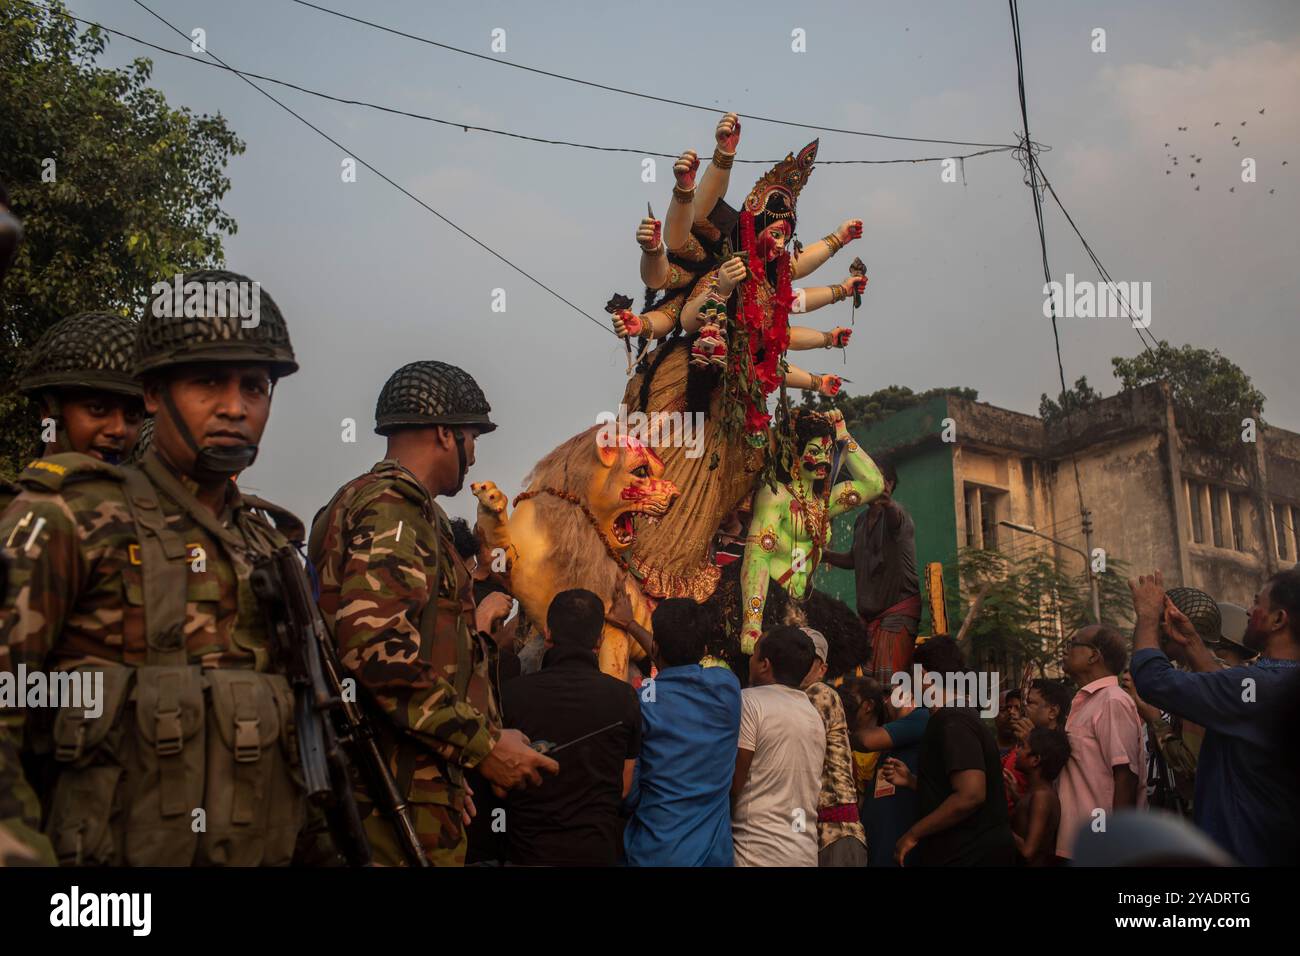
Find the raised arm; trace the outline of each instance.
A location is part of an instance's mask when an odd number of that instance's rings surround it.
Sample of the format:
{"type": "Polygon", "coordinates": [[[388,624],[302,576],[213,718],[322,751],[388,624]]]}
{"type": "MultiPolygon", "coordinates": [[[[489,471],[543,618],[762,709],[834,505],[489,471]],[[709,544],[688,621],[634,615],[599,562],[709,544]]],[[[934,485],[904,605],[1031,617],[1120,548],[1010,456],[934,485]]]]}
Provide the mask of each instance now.
{"type": "Polygon", "coordinates": [[[751,654],[761,633],[764,608],[770,575],[770,563],[778,545],[778,531],[781,515],[782,500],[764,484],[755,495],[754,510],[741,569],[741,588],[744,607],[741,646],[742,653],[751,654]]]}
{"type": "Polygon", "coordinates": [[[719,122],[715,131],[716,144],[712,162],[701,178],[695,201],[695,214],[697,219],[707,218],[718,201],[725,195],[740,136],[740,123],[736,113],[728,113],[719,122]]]}
{"type": "Polygon", "coordinates": [[[820,348],[842,348],[846,347],[852,334],[852,329],[838,326],[828,331],[823,331],[803,326],[791,326],[788,349],[798,351],[820,348]]]}
{"type": "Polygon", "coordinates": [[[828,397],[834,397],[842,387],[842,379],[834,375],[815,375],[787,362],[787,371],[784,377],[784,381],[787,387],[815,391],[828,397]]]}
{"type": "Polygon", "coordinates": [[[848,243],[861,237],[863,233],[863,223],[861,219],[850,219],[842,223],[836,231],[807,247],[792,259],[791,268],[792,279],[808,276],[827,261],[848,243]]]}
{"type": "Polygon", "coordinates": [[[828,305],[840,302],[864,291],[867,284],[867,278],[863,276],[850,276],[837,285],[807,287],[795,290],[795,296],[791,310],[791,314],[800,314],[814,311],[828,305]]]}
{"type": "Polygon", "coordinates": [[[685,302],[685,294],[681,293],[668,298],[651,311],[639,314],[626,309],[613,314],[612,323],[615,332],[621,337],[632,337],[641,336],[645,332],[647,338],[656,339],[665,337],[674,329],[682,313],[685,302]]]}
{"type": "Polygon", "coordinates": [[[695,151],[688,149],[682,153],[675,163],[673,168],[675,184],[668,214],[665,238],[668,250],[677,251],[686,246],[692,224],[696,216],[695,194],[696,190],[696,176],[700,165],[700,161],[695,151]]]}
{"type": "Polygon", "coordinates": [[[648,216],[641,220],[636,233],[636,239],[642,251],[640,262],[640,276],[646,287],[653,289],[662,289],[668,280],[669,268],[666,248],[662,239],[662,221],[648,216]]]}
{"type": "Polygon", "coordinates": [[[845,481],[840,482],[832,488],[830,499],[830,516],[834,517],[862,506],[877,498],[884,489],[883,477],[870,456],[857,444],[848,431],[841,410],[833,409],[828,414],[835,427],[836,440],[845,450],[844,467],[850,477],[845,481]]]}

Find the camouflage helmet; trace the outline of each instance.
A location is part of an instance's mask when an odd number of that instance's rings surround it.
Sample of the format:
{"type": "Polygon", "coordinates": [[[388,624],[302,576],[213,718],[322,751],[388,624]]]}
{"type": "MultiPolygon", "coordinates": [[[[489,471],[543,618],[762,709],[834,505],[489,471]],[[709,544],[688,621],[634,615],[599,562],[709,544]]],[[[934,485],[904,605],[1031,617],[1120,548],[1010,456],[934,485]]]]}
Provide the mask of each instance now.
{"type": "Polygon", "coordinates": [[[131,451],[123,460],[123,464],[137,464],[142,463],[145,453],[152,447],[155,421],[154,417],[145,417],[142,422],[136,443],[131,451]]]}
{"type": "Polygon", "coordinates": [[[59,320],[47,329],[29,351],[19,370],[17,385],[20,392],[31,395],[47,389],[79,387],[138,397],[143,391],[132,375],[132,359],[138,327],[137,321],[112,312],[85,312],[59,320]]]}
{"type": "Polygon", "coordinates": [[[1189,587],[1176,587],[1167,590],[1166,594],[1174,606],[1187,617],[1200,637],[1207,642],[1217,641],[1220,637],[1222,620],[1219,606],[1212,596],[1200,589],[1189,587]]]}
{"type": "Polygon", "coordinates": [[[497,428],[489,419],[490,407],[480,387],[468,373],[458,367],[438,361],[417,361],[404,366],[393,373],[383,387],[376,406],[376,433],[385,435],[402,426],[453,425],[473,425],[485,434],[497,428]]]}
{"type": "Polygon", "coordinates": [[[176,276],[169,282],[159,282],[153,287],[136,340],[133,369],[137,377],[153,371],[198,362],[253,363],[269,365],[276,379],[299,370],[281,312],[269,294],[246,276],[222,270],[200,270],[176,276]]]}

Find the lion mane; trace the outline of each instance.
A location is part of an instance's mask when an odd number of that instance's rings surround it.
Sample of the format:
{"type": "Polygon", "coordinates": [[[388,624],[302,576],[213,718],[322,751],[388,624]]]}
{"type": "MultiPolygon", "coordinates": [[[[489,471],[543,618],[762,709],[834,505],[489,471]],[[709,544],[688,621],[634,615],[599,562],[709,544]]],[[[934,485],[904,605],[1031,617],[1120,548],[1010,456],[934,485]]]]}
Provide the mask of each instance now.
{"type": "MultiPolygon", "coordinates": [[[[543,493],[531,499],[538,523],[547,529],[550,547],[547,559],[554,577],[557,592],[574,588],[586,588],[609,603],[626,575],[625,569],[609,555],[603,538],[592,525],[582,510],[570,502],[543,493]]],[[[592,477],[599,465],[596,453],[595,435],[601,426],[596,424],[558,446],[536,464],[524,480],[528,491],[549,487],[573,493],[584,499],[592,477]]]]}

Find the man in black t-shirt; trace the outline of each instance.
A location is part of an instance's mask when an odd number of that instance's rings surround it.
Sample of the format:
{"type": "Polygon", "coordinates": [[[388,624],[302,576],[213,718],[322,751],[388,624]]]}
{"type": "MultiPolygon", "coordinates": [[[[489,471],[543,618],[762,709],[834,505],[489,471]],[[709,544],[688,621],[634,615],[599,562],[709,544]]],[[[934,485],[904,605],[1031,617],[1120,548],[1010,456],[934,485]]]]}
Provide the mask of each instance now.
{"type": "MultiPolygon", "coordinates": [[[[893,784],[917,788],[919,819],[898,841],[894,856],[899,865],[1010,866],[1014,864],[1014,845],[1006,808],[1001,767],[996,742],[971,703],[944,694],[942,706],[934,707],[921,742],[917,774],[913,776],[899,760],[888,760],[883,771],[893,784]]],[[[952,638],[944,636],[929,639],[916,650],[915,659],[924,672],[941,680],[946,674],[966,671],[962,653],[952,638]]]]}
{"type": "Polygon", "coordinates": [[[530,791],[509,793],[504,820],[511,864],[532,866],[607,866],[616,864],[622,843],[621,803],[631,787],[633,769],[641,747],[642,718],[638,693],[629,685],[600,671],[596,657],[605,619],[604,605],[591,591],[576,589],[557,593],[547,610],[546,649],[540,672],[521,676],[502,685],[502,709],[505,726],[519,729],[533,742],[545,740],[564,748],[555,754],[561,771],[530,791]]]}

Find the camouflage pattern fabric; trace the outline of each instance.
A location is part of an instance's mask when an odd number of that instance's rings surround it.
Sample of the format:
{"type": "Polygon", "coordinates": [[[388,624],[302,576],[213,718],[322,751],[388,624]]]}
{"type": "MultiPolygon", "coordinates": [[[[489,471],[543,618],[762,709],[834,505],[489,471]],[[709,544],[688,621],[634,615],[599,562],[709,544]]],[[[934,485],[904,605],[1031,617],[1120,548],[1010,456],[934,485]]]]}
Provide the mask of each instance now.
{"type": "MultiPolygon", "coordinates": [[[[838,693],[825,683],[817,682],[806,687],[806,694],[817,710],[826,729],[826,747],[818,806],[819,810],[835,806],[854,805],[858,804],[858,792],[854,781],[853,759],[845,712],[838,693]]],[[[861,821],[847,822],[828,821],[818,823],[819,849],[824,849],[844,837],[854,837],[866,846],[865,830],[861,821]]]]}
{"type": "MultiPolygon", "coordinates": [[[[476,766],[494,746],[501,724],[489,684],[487,656],[467,614],[468,575],[456,555],[448,519],[415,476],[390,459],[346,485],[317,517],[308,554],[319,576],[321,611],[336,638],[342,665],[355,676],[387,729],[386,752],[399,787],[405,787],[421,842],[433,865],[463,865],[466,845],[461,813],[464,803],[463,769],[476,766]],[[438,609],[435,629],[421,626],[432,601],[438,609]]],[[[372,811],[365,821],[377,863],[405,864],[387,821],[372,811]]]]}
{"type": "MultiPolygon", "coordinates": [[[[33,461],[17,479],[22,490],[0,516],[0,548],[8,565],[8,585],[0,605],[0,671],[15,672],[21,662],[29,671],[51,671],[99,661],[142,666],[147,655],[142,572],[137,539],[119,469],[84,455],[69,452],[33,461]]],[[[190,663],[209,668],[269,669],[270,659],[263,615],[247,582],[251,567],[248,555],[231,555],[179,505],[159,494],[165,520],[188,544],[192,563],[187,578],[185,641],[190,663]]],[[[23,709],[0,708],[0,823],[22,839],[40,833],[40,809],[33,789],[25,779],[18,755],[28,716],[23,709]]],[[[232,481],[219,520],[233,529],[238,511],[255,521],[232,481]]],[[[41,837],[39,850],[46,862],[53,862],[52,848],[41,837]]],[[[179,479],[193,493],[194,483],[179,479]]]]}

